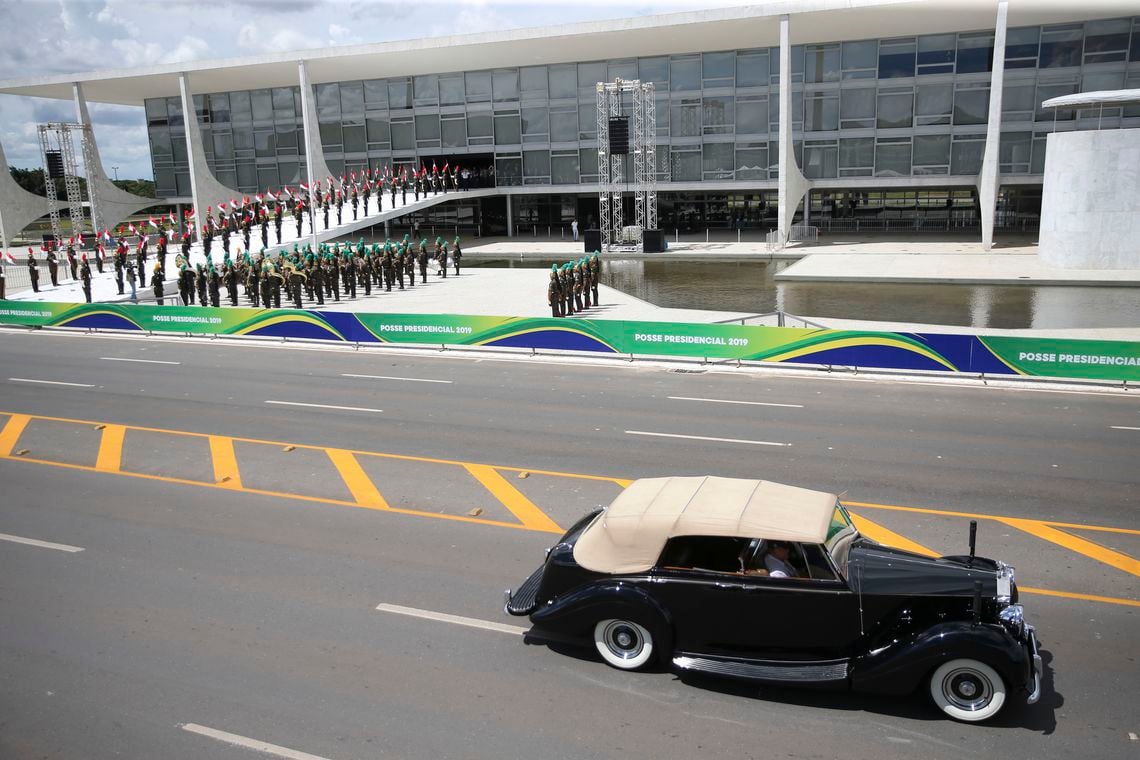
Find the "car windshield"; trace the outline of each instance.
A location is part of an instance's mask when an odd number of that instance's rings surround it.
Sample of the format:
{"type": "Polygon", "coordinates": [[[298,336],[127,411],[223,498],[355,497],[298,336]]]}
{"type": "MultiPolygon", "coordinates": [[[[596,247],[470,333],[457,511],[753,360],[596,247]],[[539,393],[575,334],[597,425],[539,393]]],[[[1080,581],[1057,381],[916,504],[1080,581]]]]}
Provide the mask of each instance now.
{"type": "Polygon", "coordinates": [[[828,529],[826,541],[826,547],[836,567],[845,578],[847,575],[847,562],[849,549],[858,533],[843,505],[837,501],[828,529]]]}

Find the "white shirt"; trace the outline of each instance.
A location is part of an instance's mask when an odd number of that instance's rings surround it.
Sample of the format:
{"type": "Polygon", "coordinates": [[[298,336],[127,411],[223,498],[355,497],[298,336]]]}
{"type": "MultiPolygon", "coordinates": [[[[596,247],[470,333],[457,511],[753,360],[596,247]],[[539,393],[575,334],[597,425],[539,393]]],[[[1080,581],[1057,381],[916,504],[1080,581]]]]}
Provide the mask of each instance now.
{"type": "Polygon", "coordinates": [[[796,571],[787,563],[770,553],[765,556],[764,563],[766,568],[769,572],[769,577],[796,577],[796,571]]]}

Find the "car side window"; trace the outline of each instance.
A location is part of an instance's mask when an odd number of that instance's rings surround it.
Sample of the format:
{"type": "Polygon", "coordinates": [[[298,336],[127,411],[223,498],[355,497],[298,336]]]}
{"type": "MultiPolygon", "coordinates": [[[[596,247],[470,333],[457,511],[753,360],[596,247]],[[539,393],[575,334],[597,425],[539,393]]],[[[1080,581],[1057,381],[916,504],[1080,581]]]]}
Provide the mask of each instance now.
{"type": "Polygon", "coordinates": [[[819,581],[835,581],[836,577],[820,545],[760,539],[753,542],[753,550],[745,563],[745,574],[780,579],[790,578],[819,581]]]}
{"type": "Polygon", "coordinates": [[[682,536],[669,539],[658,561],[658,567],[668,569],[697,570],[726,573],[739,573],[743,570],[742,557],[750,547],[750,540],[745,538],[706,536],[682,536]]]}

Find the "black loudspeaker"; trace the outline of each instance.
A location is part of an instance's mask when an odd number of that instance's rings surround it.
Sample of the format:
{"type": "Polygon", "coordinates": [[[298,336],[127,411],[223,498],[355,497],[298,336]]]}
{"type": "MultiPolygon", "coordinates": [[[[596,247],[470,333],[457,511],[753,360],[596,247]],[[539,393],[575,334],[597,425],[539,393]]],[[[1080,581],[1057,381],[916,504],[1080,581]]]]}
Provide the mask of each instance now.
{"type": "Polygon", "coordinates": [[[584,239],[584,251],[587,253],[592,253],[601,249],[601,232],[597,229],[584,230],[583,241],[584,239]]]}
{"type": "Polygon", "coordinates": [[[627,155],[629,152],[629,117],[626,116],[610,117],[608,124],[609,136],[609,151],[611,155],[627,155]]]}
{"type": "Polygon", "coordinates": [[[64,178],[64,169],[62,156],[60,151],[45,151],[46,158],[48,178],[53,179],[64,178]]]}
{"type": "Polygon", "coordinates": [[[647,229],[642,231],[643,245],[643,253],[659,253],[664,251],[664,234],[662,230],[653,230],[647,229]]]}

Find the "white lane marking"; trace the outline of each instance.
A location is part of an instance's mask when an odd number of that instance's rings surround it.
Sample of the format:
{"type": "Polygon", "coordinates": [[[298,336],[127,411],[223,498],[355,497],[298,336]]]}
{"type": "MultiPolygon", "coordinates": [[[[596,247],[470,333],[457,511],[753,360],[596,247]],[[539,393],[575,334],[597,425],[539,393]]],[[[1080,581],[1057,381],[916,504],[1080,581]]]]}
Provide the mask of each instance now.
{"type": "Polygon", "coordinates": [[[714,437],[640,431],[626,430],[625,434],[645,436],[673,438],[717,442],[737,443],[768,446],[783,447],[788,447],[793,444],[787,443],[714,437]]]}
{"type": "Polygon", "coordinates": [[[292,760],[328,760],[322,757],[234,734],[191,723],[179,724],[183,730],[211,738],[226,743],[292,760]]]}
{"type": "Polygon", "coordinates": [[[376,413],[380,413],[384,410],[374,408],[370,408],[330,405],[310,403],[272,400],[266,400],[265,403],[269,404],[317,408],[352,411],[359,411],[376,413]]]}
{"type": "Polygon", "coordinates": [[[182,362],[174,361],[154,360],[130,358],[112,357],[100,357],[101,360],[125,362],[146,363],[168,365],[180,365],[182,362]]]}
{"type": "Polygon", "coordinates": [[[0,533],[0,540],[22,544],[72,553],[83,552],[84,548],[69,545],[49,542],[7,534],[0,533]]]}
{"type": "Polygon", "coordinates": [[[798,408],[804,408],[803,404],[794,404],[767,402],[719,399],[692,397],[668,396],[668,399],[677,400],[705,402],[747,405],[755,405],[773,407],[798,408]]]}
{"type": "Polygon", "coordinates": [[[521,627],[478,619],[385,603],[380,603],[375,610],[397,614],[493,631],[519,635],[525,634],[529,629],[521,627]]]}
{"type": "Polygon", "coordinates": [[[1140,427],[1122,426],[1110,426],[1111,429],[1124,430],[1140,431],[1140,427]]]}
{"type": "Polygon", "coordinates": [[[403,377],[385,376],[380,376],[364,374],[342,373],[343,377],[367,379],[394,380],[401,381],[416,382],[433,383],[450,384],[454,382],[450,380],[431,379],[403,377]]]}
{"type": "Polygon", "coordinates": [[[92,384],[88,384],[68,382],[33,379],[11,377],[7,379],[12,382],[34,383],[64,386],[79,387],[85,387],[87,388],[96,387],[92,384]]]}

